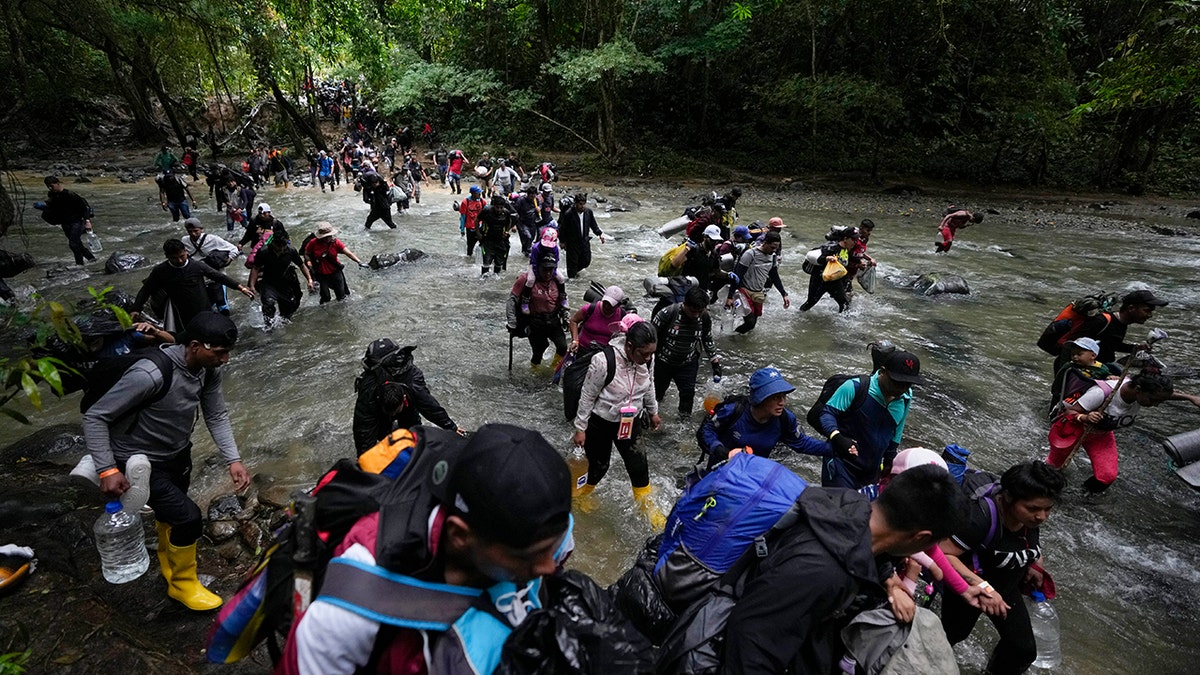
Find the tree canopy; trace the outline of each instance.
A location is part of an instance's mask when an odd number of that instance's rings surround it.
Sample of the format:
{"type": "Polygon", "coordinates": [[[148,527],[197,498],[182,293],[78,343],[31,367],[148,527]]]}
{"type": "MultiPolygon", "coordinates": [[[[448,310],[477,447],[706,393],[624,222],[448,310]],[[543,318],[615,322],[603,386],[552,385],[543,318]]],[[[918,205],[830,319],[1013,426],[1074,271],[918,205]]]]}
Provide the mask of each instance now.
{"type": "Polygon", "coordinates": [[[44,143],[61,134],[86,135],[104,110],[119,107],[139,140],[181,141],[185,131],[246,113],[266,100],[277,113],[274,141],[310,147],[324,144],[304,82],[344,77],[358,84],[367,104],[398,124],[432,124],[454,144],[503,144],[594,153],[615,168],[656,155],[685,156],[778,173],[794,170],[919,173],[984,182],[1048,183],[1197,191],[1200,162],[1200,1],[938,0],[323,0],[0,0],[7,39],[0,42],[0,89],[11,104],[0,119],[6,135],[44,143]]]}

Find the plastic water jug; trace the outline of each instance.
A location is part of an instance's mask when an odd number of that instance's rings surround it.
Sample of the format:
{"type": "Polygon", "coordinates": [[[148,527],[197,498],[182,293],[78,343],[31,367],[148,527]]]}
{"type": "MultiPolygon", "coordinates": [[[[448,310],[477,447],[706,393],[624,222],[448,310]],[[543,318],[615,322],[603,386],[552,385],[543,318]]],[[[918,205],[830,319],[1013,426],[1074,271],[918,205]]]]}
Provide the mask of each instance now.
{"type": "Polygon", "coordinates": [[[141,518],[137,513],[123,510],[121,502],[115,500],[107,503],[105,511],[97,520],[93,529],[97,548],[100,555],[103,575],[106,580],[115,584],[123,584],[138,578],[148,569],[149,564],[141,518]]]}

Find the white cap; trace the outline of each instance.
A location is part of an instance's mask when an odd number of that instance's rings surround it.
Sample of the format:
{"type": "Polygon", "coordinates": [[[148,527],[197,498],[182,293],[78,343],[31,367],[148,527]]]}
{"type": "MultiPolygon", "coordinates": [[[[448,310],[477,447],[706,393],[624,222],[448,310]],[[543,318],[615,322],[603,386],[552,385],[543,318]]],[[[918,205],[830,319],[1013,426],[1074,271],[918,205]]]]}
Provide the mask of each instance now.
{"type": "Polygon", "coordinates": [[[710,239],[718,241],[723,241],[723,237],[720,228],[716,225],[708,225],[703,232],[704,236],[710,239]]]}
{"type": "Polygon", "coordinates": [[[258,205],[258,213],[268,212],[272,212],[270,205],[264,202],[258,205]]]}

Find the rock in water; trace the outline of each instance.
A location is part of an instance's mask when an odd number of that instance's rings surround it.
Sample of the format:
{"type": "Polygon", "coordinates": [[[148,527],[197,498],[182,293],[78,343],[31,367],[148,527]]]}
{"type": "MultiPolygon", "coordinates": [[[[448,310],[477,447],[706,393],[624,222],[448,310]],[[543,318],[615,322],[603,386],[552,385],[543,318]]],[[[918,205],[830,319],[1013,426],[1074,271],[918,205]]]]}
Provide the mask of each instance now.
{"type": "Polygon", "coordinates": [[[107,260],[105,264],[105,271],[110,274],[132,270],[144,266],[148,263],[146,257],[136,253],[124,251],[115,251],[107,260]]]}
{"type": "Polygon", "coordinates": [[[936,273],[922,274],[912,285],[915,290],[926,296],[945,294],[970,294],[970,289],[965,279],[958,275],[936,273]]]}
{"type": "Polygon", "coordinates": [[[19,462],[48,460],[53,461],[62,461],[76,459],[87,451],[82,435],[82,428],[77,424],[60,424],[41,429],[15,442],[0,450],[0,466],[19,462]]]}
{"type": "Polygon", "coordinates": [[[405,263],[414,262],[427,257],[426,253],[418,249],[405,249],[397,253],[387,253],[374,255],[369,263],[370,268],[377,270],[393,266],[399,263],[405,263]]]}
{"type": "Polygon", "coordinates": [[[6,250],[0,249],[0,278],[11,278],[35,266],[35,262],[31,255],[27,253],[12,253],[6,250]]]}

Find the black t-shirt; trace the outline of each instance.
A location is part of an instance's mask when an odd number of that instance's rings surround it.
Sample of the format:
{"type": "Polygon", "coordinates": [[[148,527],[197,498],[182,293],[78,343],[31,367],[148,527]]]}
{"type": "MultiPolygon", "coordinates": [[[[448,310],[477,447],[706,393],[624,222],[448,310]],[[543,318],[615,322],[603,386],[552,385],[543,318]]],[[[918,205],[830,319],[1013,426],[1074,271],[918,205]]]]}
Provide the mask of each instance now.
{"type": "Polygon", "coordinates": [[[180,176],[161,176],[157,182],[167,198],[167,201],[176,203],[185,201],[186,197],[185,187],[180,176]]]}
{"type": "Polygon", "coordinates": [[[1009,531],[1002,523],[999,512],[1002,497],[990,497],[996,505],[997,512],[994,520],[986,498],[978,499],[970,506],[968,524],[952,536],[953,543],[967,551],[958,556],[967,566],[977,570],[981,576],[993,584],[1006,599],[1018,593],[1020,585],[1030,564],[1037,561],[1041,554],[1038,529],[1022,528],[1017,532],[1009,531]],[[993,526],[995,521],[995,533],[989,546],[984,544],[993,526]]]}
{"type": "Polygon", "coordinates": [[[303,265],[303,260],[297,251],[288,245],[279,255],[268,245],[256,253],[254,267],[259,270],[258,281],[278,288],[282,288],[297,283],[297,279],[294,266],[303,265]]]}

